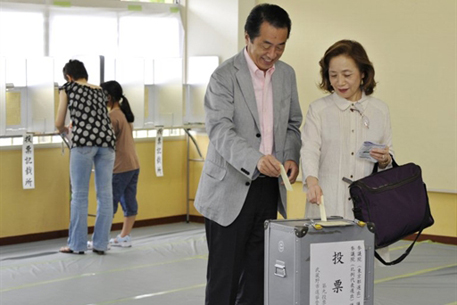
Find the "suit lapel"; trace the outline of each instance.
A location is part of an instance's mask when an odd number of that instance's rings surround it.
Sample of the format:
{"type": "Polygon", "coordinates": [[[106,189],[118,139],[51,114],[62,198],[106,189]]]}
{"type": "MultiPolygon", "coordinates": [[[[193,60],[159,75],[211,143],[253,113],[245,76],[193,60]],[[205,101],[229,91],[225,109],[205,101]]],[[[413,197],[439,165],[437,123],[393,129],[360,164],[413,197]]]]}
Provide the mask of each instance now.
{"type": "Polygon", "coordinates": [[[243,95],[246,103],[254,119],[257,126],[260,131],[260,124],[258,110],[252,81],[248,66],[244,57],[244,48],[238,55],[235,61],[235,66],[238,70],[236,74],[237,81],[243,95]]]}

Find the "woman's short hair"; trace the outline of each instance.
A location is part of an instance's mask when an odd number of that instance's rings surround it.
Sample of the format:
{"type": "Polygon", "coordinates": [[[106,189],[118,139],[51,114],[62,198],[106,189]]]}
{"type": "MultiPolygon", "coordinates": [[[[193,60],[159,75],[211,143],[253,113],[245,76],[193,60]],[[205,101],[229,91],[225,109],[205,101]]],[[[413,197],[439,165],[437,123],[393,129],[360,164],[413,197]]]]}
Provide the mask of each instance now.
{"type": "Polygon", "coordinates": [[[77,60],[71,60],[64,66],[63,70],[63,74],[65,79],[67,80],[66,74],[67,75],[68,75],[72,77],[72,78],[76,80],[80,79],[84,79],[88,80],[88,74],[86,69],[84,65],[81,61],[77,60]]]}
{"type": "Polygon", "coordinates": [[[330,82],[329,75],[329,64],[332,58],[342,55],[352,58],[356,64],[362,76],[363,75],[361,89],[367,95],[372,94],[376,85],[374,78],[375,72],[373,64],[371,63],[365,50],[361,44],[352,40],[340,40],[327,49],[323,57],[319,62],[321,68],[320,72],[322,81],[318,86],[322,89],[329,92],[335,91],[330,82]]]}
{"type": "Polygon", "coordinates": [[[244,28],[250,39],[252,41],[260,35],[260,28],[262,24],[266,21],[274,27],[279,29],[283,28],[287,28],[288,32],[287,37],[288,39],[290,34],[291,28],[291,21],[288,14],[285,10],[278,6],[273,4],[263,3],[265,4],[260,4],[254,7],[247,18],[244,28]]]}

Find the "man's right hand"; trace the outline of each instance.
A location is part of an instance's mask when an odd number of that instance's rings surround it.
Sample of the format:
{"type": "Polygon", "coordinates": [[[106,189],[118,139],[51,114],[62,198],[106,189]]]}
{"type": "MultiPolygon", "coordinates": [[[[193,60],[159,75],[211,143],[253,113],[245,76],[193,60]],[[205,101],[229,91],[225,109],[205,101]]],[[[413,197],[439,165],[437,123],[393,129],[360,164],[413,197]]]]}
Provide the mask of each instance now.
{"type": "Polygon", "coordinates": [[[263,155],[265,156],[261,157],[257,164],[257,169],[263,174],[270,177],[279,177],[280,173],[280,165],[281,163],[272,155],[263,155]]]}

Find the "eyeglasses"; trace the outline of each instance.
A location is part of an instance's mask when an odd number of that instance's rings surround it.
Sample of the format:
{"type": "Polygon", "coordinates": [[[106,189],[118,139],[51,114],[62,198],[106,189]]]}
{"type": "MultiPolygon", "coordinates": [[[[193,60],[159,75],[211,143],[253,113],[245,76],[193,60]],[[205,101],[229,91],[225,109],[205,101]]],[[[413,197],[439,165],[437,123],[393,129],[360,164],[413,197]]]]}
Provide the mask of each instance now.
{"type": "Polygon", "coordinates": [[[361,110],[360,110],[354,105],[353,104],[353,108],[349,109],[353,112],[354,111],[358,112],[361,116],[362,117],[362,121],[365,127],[368,128],[369,128],[369,121],[368,117],[361,112],[361,110]]]}

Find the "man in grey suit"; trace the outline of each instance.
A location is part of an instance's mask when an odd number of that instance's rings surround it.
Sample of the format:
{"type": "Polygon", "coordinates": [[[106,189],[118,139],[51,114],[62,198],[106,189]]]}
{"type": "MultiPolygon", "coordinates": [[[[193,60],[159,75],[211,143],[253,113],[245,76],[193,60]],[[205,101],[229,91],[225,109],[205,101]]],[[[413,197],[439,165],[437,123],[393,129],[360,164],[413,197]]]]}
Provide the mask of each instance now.
{"type": "Polygon", "coordinates": [[[302,117],[298,97],[295,73],[292,67],[279,60],[284,51],[291,27],[291,21],[286,11],[276,5],[260,4],[253,8],[246,21],[245,28],[246,48],[220,65],[212,74],[205,97],[206,127],[209,138],[209,146],[195,200],[195,207],[204,217],[209,254],[207,274],[206,305],[263,304],[264,270],[264,220],[276,219],[278,210],[286,218],[286,189],[280,177],[280,164],[283,164],[292,184],[297,178],[301,143],[300,132],[302,117]]]}

